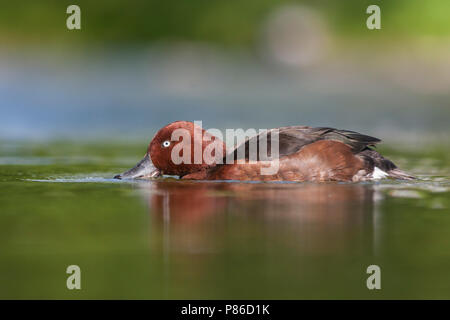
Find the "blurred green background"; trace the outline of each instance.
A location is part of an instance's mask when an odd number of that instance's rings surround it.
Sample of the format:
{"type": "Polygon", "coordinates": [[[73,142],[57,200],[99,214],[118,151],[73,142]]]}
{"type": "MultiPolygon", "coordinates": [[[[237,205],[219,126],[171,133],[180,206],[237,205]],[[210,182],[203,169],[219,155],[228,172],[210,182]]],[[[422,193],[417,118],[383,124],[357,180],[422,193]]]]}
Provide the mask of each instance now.
{"type": "Polygon", "coordinates": [[[421,36],[450,36],[450,23],[448,17],[450,6],[449,2],[437,0],[424,1],[412,0],[382,1],[351,0],[345,1],[321,0],[317,1],[273,0],[215,0],[141,1],[137,0],[123,1],[118,0],[74,1],[43,0],[37,1],[25,0],[18,3],[3,1],[0,16],[1,35],[3,40],[11,43],[34,42],[38,44],[49,43],[67,44],[76,41],[89,45],[98,44],[146,44],[156,41],[198,41],[233,47],[251,48],[257,45],[260,29],[267,17],[280,7],[302,5],[318,11],[334,34],[342,37],[369,36],[364,24],[366,8],[373,3],[382,6],[382,17],[383,29],[388,32],[390,38],[415,39],[421,36]],[[65,9],[72,4],[77,4],[82,8],[83,18],[83,31],[69,35],[65,29],[65,9]]]}

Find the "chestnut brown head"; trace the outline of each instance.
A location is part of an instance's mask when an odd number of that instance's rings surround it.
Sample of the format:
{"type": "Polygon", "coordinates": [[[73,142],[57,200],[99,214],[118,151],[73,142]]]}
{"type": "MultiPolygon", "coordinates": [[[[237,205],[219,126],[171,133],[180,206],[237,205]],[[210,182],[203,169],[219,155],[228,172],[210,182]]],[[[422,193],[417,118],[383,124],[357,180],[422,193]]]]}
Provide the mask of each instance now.
{"type": "Polygon", "coordinates": [[[206,170],[214,166],[221,161],[226,154],[226,146],[221,140],[204,130],[199,126],[191,122],[185,121],[177,121],[167,125],[158,131],[150,143],[145,157],[133,168],[121,174],[115,176],[116,179],[123,179],[150,178],[159,176],[163,174],[183,176],[189,174],[206,170]]]}
{"type": "Polygon", "coordinates": [[[197,125],[191,122],[185,121],[176,121],[164,127],[158,131],[152,140],[148,148],[148,152],[155,167],[164,174],[181,176],[210,168],[216,165],[218,159],[222,159],[225,155],[226,149],[225,144],[219,139],[197,125]]]}

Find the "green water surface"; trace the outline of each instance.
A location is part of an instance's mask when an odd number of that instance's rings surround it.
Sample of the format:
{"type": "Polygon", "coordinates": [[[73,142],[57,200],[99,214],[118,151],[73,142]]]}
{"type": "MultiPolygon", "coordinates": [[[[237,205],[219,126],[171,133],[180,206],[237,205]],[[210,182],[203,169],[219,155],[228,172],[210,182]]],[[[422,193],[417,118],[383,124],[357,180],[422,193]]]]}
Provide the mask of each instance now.
{"type": "Polygon", "coordinates": [[[381,150],[403,168],[419,176],[419,180],[413,182],[385,181],[370,183],[245,183],[180,181],[172,178],[153,181],[130,182],[113,180],[112,176],[134,165],[146,151],[142,144],[57,142],[49,144],[3,143],[0,148],[0,298],[79,299],[83,298],[148,299],[184,298],[189,299],[245,299],[450,298],[450,152],[438,147],[416,151],[400,152],[393,148],[381,150]],[[66,286],[66,267],[77,264],[81,269],[81,290],[68,290],[66,286]],[[370,290],[366,287],[367,267],[374,264],[381,267],[381,290],[370,290]]]}

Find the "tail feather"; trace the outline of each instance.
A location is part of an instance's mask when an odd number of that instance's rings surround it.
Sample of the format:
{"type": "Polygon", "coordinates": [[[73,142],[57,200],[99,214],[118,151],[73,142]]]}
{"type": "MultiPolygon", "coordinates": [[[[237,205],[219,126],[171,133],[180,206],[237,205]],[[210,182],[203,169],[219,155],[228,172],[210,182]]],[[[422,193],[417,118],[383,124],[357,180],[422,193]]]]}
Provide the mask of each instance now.
{"type": "Polygon", "coordinates": [[[417,178],[397,168],[394,169],[389,171],[388,170],[388,175],[390,178],[406,180],[414,180],[417,178]]]}
{"type": "Polygon", "coordinates": [[[366,148],[361,152],[358,155],[362,157],[366,161],[368,168],[375,171],[376,168],[380,169],[383,174],[384,172],[384,177],[393,178],[393,179],[412,180],[416,179],[415,177],[401,170],[391,161],[387,159],[382,156],[376,151],[370,148],[366,148]]]}

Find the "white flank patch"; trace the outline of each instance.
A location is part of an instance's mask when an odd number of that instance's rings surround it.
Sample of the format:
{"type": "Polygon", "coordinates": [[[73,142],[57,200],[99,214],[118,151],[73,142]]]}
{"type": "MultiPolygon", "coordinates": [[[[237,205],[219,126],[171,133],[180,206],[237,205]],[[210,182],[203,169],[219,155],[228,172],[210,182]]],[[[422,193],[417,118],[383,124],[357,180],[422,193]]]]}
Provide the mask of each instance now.
{"type": "Polygon", "coordinates": [[[377,167],[374,167],[374,169],[372,173],[372,179],[380,179],[384,178],[388,176],[388,175],[389,174],[382,170],[377,167]]]}

